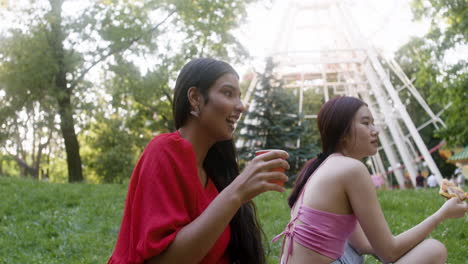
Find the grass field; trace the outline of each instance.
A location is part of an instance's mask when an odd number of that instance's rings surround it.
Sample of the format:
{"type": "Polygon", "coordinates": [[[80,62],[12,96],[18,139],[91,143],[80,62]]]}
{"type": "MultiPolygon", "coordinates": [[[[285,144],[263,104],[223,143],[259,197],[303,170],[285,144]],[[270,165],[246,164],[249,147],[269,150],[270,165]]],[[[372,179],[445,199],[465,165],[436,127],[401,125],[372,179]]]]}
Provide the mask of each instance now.
{"type": "MultiPolygon", "coordinates": [[[[384,211],[386,219],[390,226],[391,230],[394,234],[398,234],[412,227],[437,210],[443,204],[444,200],[440,197],[435,189],[426,189],[424,190],[404,190],[382,191],[378,192],[380,202],[384,211]]],[[[448,250],[448,264],[468,264],[468,215],[463,219],[453,219],[446,221],[440,225],[432,232],[431,237],[435,238],[444,243],[448,250]]],[[[287,194],[265,193],[260,196],[256,199],[259,215],[263,225],[262,225],[268,241],[281,232],[289,221],[289,208],[286,202],[287,194]]],[[[270,250],[268,256],[269,263],[278,263],[281,246],[280,240],[279,242],[270,245],[270,250]]],[[[366,263],[381,263],[371,256],[366,256],[366,263]]]]}
{"type": "MultiPolygon", "coordinates": [[[[9,264],[38,263],[50,264],[57,263],[105,263],[112,252],[119,228],[127,186],[123,185],[62,184],[40,183],[34,181],[0,177],[0,262],[9,264]]],[[[437,209],[443,202],[435,190],[379,191],[379,198],[392,231],[396,234],[409,228],[437,209]]],[[[468,264],[468,217],[463,219],[449,220],[442,224],[431,235],[445,244],[449,252],[449,264],[468,264]]],[[[259,216],[268,241],[282,231],[289,219],[289,209],[286,203],[287,194],[267,193],[256,198],[259,216]]],[[[270,263],[277,263],[281,243],[269,244],[268,258],[270,263]]],[[[365,263],[378,263],[372,257],[368,257],[365,263]]]]}

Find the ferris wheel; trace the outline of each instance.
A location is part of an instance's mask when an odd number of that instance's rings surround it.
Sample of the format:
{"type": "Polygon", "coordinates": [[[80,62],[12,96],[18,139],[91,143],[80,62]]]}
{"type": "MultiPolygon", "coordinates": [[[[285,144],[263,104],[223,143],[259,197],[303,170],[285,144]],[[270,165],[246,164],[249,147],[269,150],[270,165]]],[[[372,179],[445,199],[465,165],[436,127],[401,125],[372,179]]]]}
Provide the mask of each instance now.
{"type": "MultiPolygon", "coordinates": [[[[325,101],[334,95],[349,95],[359,97],[369,104],[369,108],[381,130],[379,137],[381,145],[381,151],[371,158],[371,167],[374,174],[385,176],[392,172],[401,188],[405,188],[405,174],[408,175],[414,186],[418,168],[423,161],[430,171],[441,182],[442,176],[419,132],[420,127],[416,127],[400,98],[399,93],[402,89],[407,89],[426,113],[428,118],[426,125],[433,124],[436,128],[445,126],[444,122],[430,108],[395,60],[384,57],[371,43],[372,38],[380,33],[393,12],[401,8],[397,0],[390,9],[375,13],[376,6],[365,0],[291,0],[287,1],[276,1],[273,9],[281,10],[274,15],[278,22],[269,54],[278,65],[275,70],[278,77],[284,81],[286,88],[295,89],[298,95],[298,105],[299,113],[306,118],[315,118],[317,113],[309,113],[304,110],[305,100],[304,93],[312,91],[323,96],[325,101]],[[364,35],[353,16],[360,12],[377,14],[382,22],[372,24],[364,35]],[[390,79],[388,71],[392,71],[403,83],[402,87],[395,88],[390,79]],[[391,166],[389,170],[384,167],[383,156],[391,166]]],[[[257,84],[254,77],[247,93],[247,98],[251,95],[257,84]]]]}

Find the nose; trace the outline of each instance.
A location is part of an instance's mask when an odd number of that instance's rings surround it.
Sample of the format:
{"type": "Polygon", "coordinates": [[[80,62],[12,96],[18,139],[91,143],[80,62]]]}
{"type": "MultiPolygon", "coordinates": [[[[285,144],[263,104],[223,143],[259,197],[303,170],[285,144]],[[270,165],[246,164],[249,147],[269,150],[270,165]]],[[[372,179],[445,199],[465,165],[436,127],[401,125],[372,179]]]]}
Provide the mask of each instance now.
{"type": "Polygon", "coordinates": [[[380,132],[380,130],[378,126],[372,125],[372,133],[376,135],[378,135],[380,132]]]}
{"type": "Polygon", "coordinates": [[[236,105],[236,110],[240,112],[241,113],[243,113],[246,109],[246,108],[241,99],[239,97],[238,103],[236,105]]]}

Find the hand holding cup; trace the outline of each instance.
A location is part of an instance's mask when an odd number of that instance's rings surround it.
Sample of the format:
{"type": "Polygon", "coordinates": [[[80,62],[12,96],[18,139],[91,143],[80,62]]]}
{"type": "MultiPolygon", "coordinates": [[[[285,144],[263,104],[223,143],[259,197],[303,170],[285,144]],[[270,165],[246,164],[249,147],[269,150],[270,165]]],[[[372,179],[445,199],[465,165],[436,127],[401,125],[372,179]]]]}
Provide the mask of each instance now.
{"type": "MultiPolygon", "coordinates": [[[[262,155],[270,152],[275,150],[273,149],[262,149],[264,150],[259,150],[255,152],[256,157],[257,156],[262,155]]],[[[276,180],[272,180],[268,182],[274,183],[282,187],[284,186],[284,181],[280,179],[276,180]]],[[[287,170],[283,167],[276,167],[269,170],[270,171],[275,171],[283,173],[285,173],[285,170],[287,170]]]]}
{"type": "Polygon", "coordinates": [[[288,179],[284,172],[285,169],[289,169],[289,165],[286,160],[288,157],[288,153],[282,150],[269,150],[263,153],[258,153],[258,155],[249,162],[241,173],[228,187],[228,189],[232,190],[242,203],[244,203],[252,199],[256,196],[267,191],[273,191],[284,192],[285,190],[283,186],[288,179]]]}

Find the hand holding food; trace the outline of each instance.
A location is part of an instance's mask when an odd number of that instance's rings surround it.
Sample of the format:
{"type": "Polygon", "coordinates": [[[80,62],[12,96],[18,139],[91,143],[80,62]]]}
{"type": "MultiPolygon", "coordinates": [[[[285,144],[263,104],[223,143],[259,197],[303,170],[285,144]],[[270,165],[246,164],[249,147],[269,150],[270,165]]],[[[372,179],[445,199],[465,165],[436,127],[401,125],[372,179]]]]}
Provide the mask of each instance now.
{"type": "Polygon", "coordinates": [[[462,201],[467,198],[468,198],[468,193],[465,193],[462,188],[461,188],[457,186],[453,183],[446,179],[443,179],[440,184],[440,187],[439,194],[448,199],[458,196],[462,201]]]}

